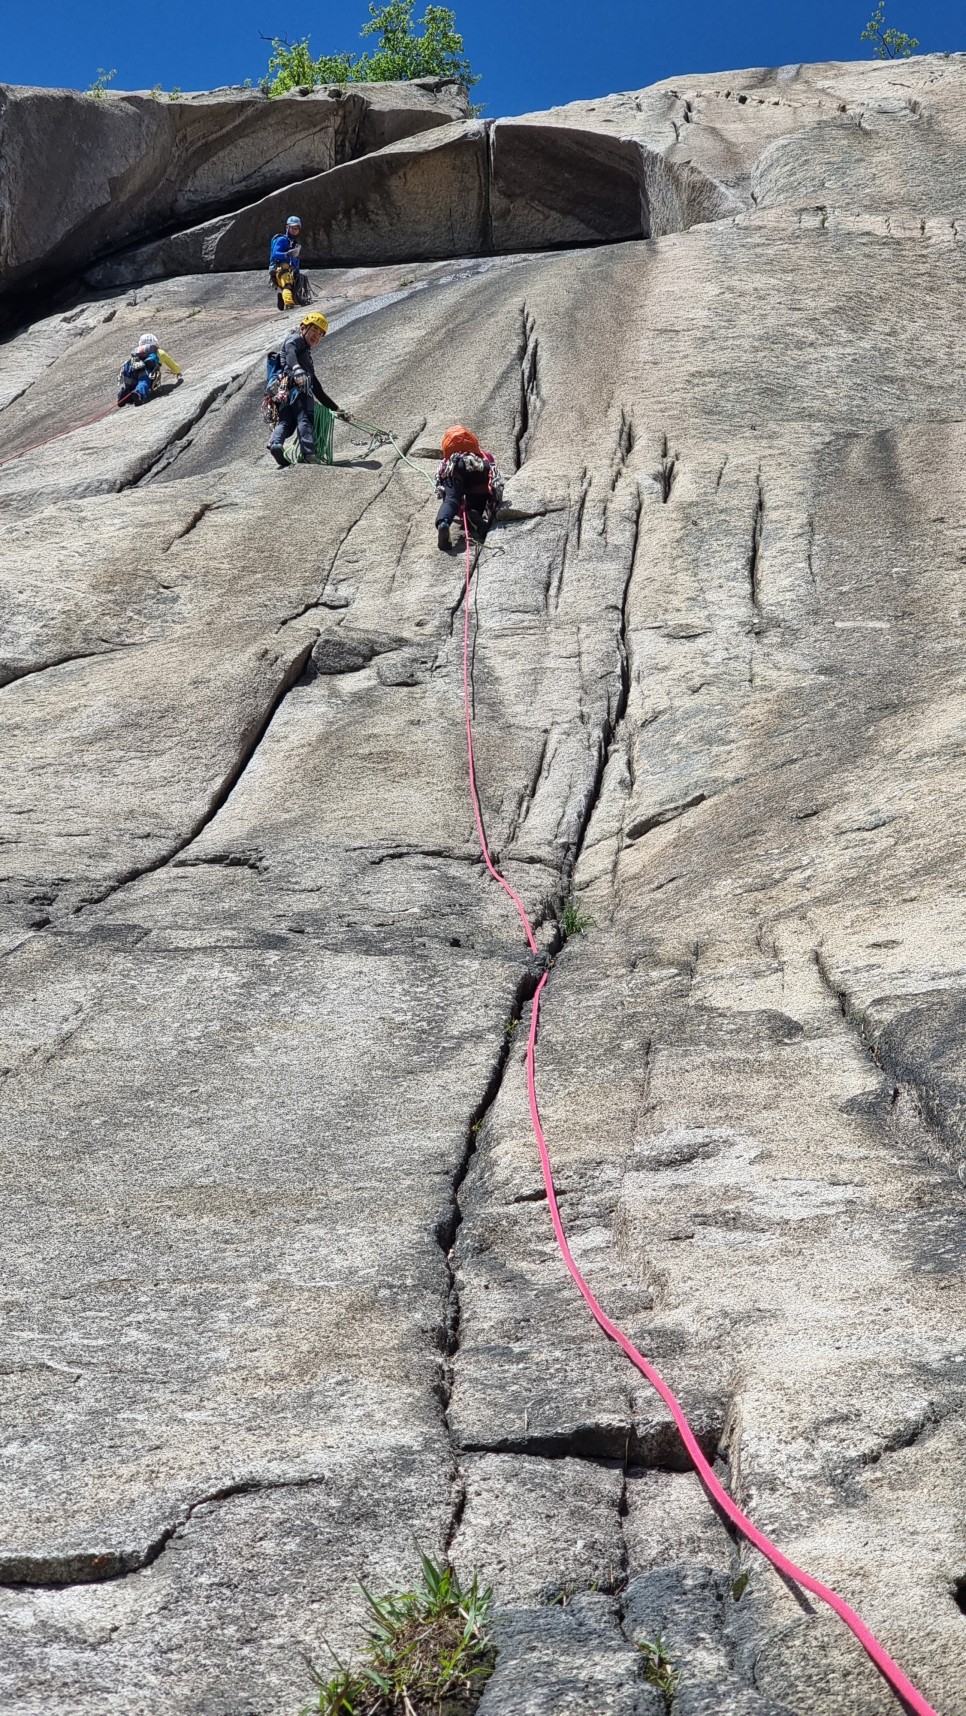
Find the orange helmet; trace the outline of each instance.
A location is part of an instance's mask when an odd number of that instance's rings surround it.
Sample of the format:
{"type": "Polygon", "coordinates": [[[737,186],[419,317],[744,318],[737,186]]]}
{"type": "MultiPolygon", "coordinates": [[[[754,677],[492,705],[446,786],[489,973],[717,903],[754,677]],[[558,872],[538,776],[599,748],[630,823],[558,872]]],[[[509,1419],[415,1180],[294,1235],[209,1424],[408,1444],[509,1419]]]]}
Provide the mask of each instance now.
{"type": "Polygon", "coordinates": [[[462,425],[456,425],[449,428],[442,437],[441,445],[444,458],[448,459],[458,453],[471,453],[479,456],[481,452],[479,441],[474,433],[462,425]]]}

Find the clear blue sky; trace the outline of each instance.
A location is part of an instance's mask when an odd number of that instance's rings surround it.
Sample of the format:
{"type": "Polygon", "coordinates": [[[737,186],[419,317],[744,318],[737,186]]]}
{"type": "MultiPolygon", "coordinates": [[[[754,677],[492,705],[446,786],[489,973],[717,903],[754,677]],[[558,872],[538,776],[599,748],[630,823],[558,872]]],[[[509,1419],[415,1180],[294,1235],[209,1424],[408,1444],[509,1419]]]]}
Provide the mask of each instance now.
{"type": "MultiPolygon", "coordinates": [[[[492,118],[643,85],[683,73],[830,59],[867,58],[871,50],[859,39],[875,0],[694,0],[675,6],[640,0],[455,0],[456,15],[473,68],[484,75],[476,95],[492,118]]],[[[269,50],[258,34],[310,35],[314,52],[362,49],[358,31],[368,15],[364,0],[142,0],[48,0],[42,5],[8,5],[0,70],[1,81],[86,88],[101,67],[118,69],[114,88],[179,87],[201,89],[263,75],[269,50]]],[[[922,52],[966,49],[966,0],[887,0],[886,23],[920,38],[922,52]]]]}

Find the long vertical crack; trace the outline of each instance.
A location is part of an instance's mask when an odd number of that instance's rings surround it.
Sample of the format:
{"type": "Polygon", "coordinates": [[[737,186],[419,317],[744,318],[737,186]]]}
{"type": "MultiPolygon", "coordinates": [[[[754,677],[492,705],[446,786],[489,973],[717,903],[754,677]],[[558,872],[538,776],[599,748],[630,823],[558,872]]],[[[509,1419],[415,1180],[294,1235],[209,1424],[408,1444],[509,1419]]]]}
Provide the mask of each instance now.
{"type": "Polygon", "coordinates": [[[168,434],[160,450],[145,456],[138,464],[132,474],[117,480],[111,487],[116,492],[121,492],[146,482],[166,468],[185,448],[187,438],[211,410],[228,399],[244,385],[252,371],[251,365],[245,371],[210,389],[191,413],[168,434]]]}
{"type": "Polygon", "coordinates": [[[447,1207],[436,1223],[435,1238],[444,1261],[447,1283],[444,1310],[440,1333],[443,1356],[438,1385],[438,1395],[442,1418],[450,1444],[453,1474],[453,1506],[444,1550],[448,1556],[462,1519],[466,1496],[460,1456],[462,1451],[453,1433],[449,1417],[449,1409],[453,1388],[455,1363],[460,1347],[462,1316],[461,1300],[453,1253],[463,1214],[460,1194],[478,1152],[480,1134],[501,1090],[515,1035],[525,1008],[534,995],[539,977],[536,962],[530,960],[518,980],[501,1042],[483,1093],[469,1120],[462,1154],[456,1166],[447,1207]]]}
{"type": "Polygon", "coordinates": [[[594,779],[581,810],[570,856],[566,859],[562,868],[561,884],[564,895],[568,892],[582,852],[588,831],[600,799],[607,768],[628,707],[631,676],[628,642],[628,606],[636,559],[643,503],[639,489],[636,495],[627,572],[620,603],[617,637],[619,680],[615,703],[606,711],[598,742],[594,779]]]}
{"type": "Polygon", "coordinates": [[[513,433],[515,470],[519,471],[526,459],[542,401],[539,380],[539,343],[534,319],[525,302],[521,305],[517,357],[520,368],[520,395],[513,433]]]}
{"type": "Polygon", "coordinates": [[[764,513],[764,497],[761,470],[759,466],[756,482],[756,492],[752,523],[748,568],[750,600],[752,611],[753,631],[756,636],[761,630],[760,569],[761,544],[764,513]]]}

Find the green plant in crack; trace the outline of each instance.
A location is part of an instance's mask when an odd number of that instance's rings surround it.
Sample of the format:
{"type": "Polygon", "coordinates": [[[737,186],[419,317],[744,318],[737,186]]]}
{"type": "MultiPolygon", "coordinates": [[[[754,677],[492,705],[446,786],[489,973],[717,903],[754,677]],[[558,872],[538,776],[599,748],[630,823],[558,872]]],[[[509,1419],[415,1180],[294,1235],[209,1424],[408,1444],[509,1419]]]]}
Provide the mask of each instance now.
{"type": "Polygon", "coordinates": [[[595,927],[593,919],[582,912],[572,895],[565,901],[558,917],[558,921],[565,939],[584,933],[588,928],[595,927]]]}
{"type": "Polygon", "coordinates": [[[674,1667],[673,1661],[668,1652],[662,1635],[658,1635],[655,1639],[638,1641],[638,1647],[644,1659],[645,1671],[645,1679],[659,1689],[668,1701],[673,1699],[678,1689],[680,1677],[674,1667]]]}
{"type": "Polygon", "coordinates": [[[494,1663],[494,1651],[486,1627],[492,1599],[492,1590],[481,1588],[477,1573],[465,1589],[450,1565],[438,1565],[419,1550],[423,1582],[411,1590],[378,1596],[359,1586],[367,1608],[366,1641],[358,1667],[348,1667],[336,1658],[337,1672],[327,1679],[306,1659],[316,1690],[312,1703],[304,1707],[301,1716],[471,1716],[494,1663]]]}

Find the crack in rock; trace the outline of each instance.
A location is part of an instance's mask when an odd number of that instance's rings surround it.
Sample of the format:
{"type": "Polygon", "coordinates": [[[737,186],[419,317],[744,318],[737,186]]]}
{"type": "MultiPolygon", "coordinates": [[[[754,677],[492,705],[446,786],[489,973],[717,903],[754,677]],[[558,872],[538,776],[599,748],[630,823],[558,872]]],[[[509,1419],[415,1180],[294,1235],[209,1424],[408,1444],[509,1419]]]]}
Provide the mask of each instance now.
{"type": "Polygon", "coordinates": [[[302,675],[318,634],[313,634],[287,665],[273,694],[261,715],[241,736],[235,760],[210,798],[207,807],[184,835],[152,862],[136,867],[125,873],[99,892],[83,899],[73,910],[75,916],[115,895],[118,891],[172,863],[187,849],[214,820],[227,801],[241,777],[253,759],[284,699],[302,675]]]}
{"type": "Polygon", "coordinates": [[[107,1550],[100,1552],[81,1551],[46,1555],[17,1554],[0,1556],[0,1588],[61,1589],[122,1579],[151,1565],[159,1559],[176,1535],[185,1527],[200,1508],[219,1503],[234,1497],[271,1491],[308,1488],[328,1482],[325,1473],[302,1478],[241,1480],[212,1491],[196,1499],[172,1522],[163,1528],[155,1538],[135,1548],[107,1550]]]}

